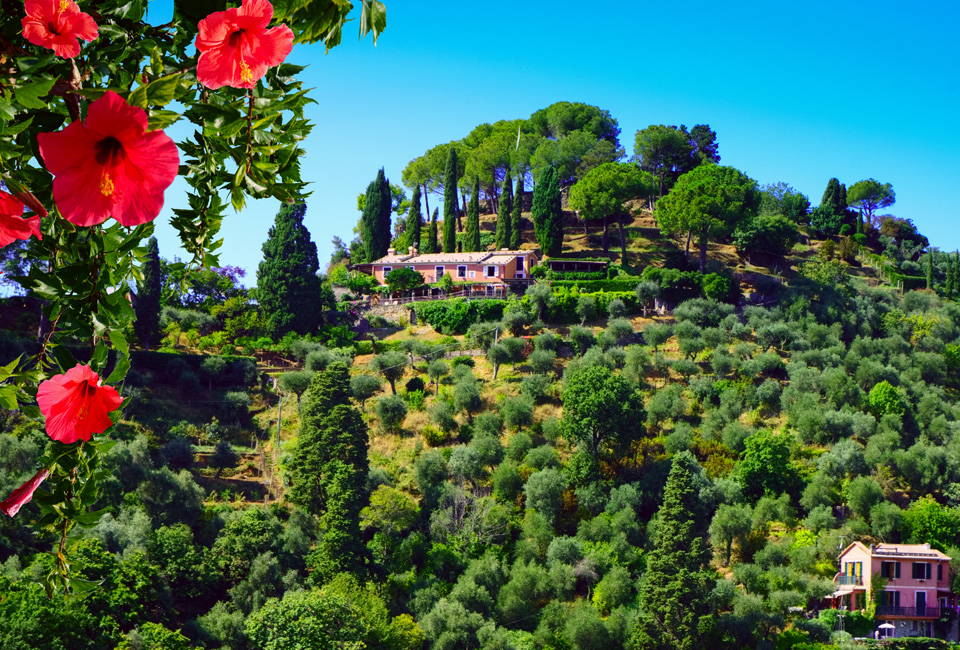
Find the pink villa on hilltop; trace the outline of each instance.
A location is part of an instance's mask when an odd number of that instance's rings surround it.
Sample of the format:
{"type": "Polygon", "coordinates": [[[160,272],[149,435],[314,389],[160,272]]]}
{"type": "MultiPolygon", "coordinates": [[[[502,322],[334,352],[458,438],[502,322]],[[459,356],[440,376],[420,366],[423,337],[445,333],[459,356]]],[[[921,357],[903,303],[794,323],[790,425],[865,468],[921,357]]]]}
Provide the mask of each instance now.
{"type": "Polygon", "coordinates": [[[879,577],[886,582],[877,600],[875,616],[893,636],[933,636],[933,622],[939,619],[943,610],[956,609],[958,597],[950,591],[949,570],[950,557],[926,544],[880,544],[868,546],[855,541],[844,549],[839,557],[839,570],[834,580],[838,587],[832,596],[832,605],[839,609],[856,610],[865,608],[875,579],[879,577]]]}
{"type": "Polygon", "coordinates": [[[515,288],[521,293],[532,281],[529,273],[539,260],[534,250],[515,250],[503,249],[496,251],[460,252],[429,254],[420,254],[416,248],[409,246],[407,254],[399,253],[393,248],[389,249],[386,256],[367,264],[359,264],[354,267],[375,277],[378,282],[384,285],[386,274],[398,268],[408,267],[418,271],[426,284],[436,283],[444,275],[449,275],[454,283],[462,283],[471,285],[470,295],[487,296],[503,296],[508,289],[515,288]]]}

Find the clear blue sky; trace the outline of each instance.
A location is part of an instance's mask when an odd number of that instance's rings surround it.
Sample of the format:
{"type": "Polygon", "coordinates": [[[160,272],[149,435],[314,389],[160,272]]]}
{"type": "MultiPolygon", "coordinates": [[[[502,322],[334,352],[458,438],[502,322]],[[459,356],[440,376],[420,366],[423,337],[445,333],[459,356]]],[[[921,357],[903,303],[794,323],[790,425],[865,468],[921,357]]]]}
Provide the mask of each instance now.
{"type": "MultiPolygon", "coordinates": [[[[328,261],[334,234],[349,242],[357,218],[356,199],[382,166],[396,184],[407,162],[437,144],[464,137],[478,123],[525,117],[555,101],[579,101],[605,108],[620,122],[622,146],[631,154],[635,132],[651,124],[708,124],[717,132],[722,164],[735,166],[762,183],[786,181],[818,203],[830,176],[848,184],[870,177],[893,184],[898,200],[887,212],[913,220],[934,245],[946,250],[960,249],[960,209],[951,191],[960,188],[960,56],[955,49],[960,10],[953,2],[929,2],[912,6],[901,2],[713,3],[456,2],[387,0],[388,27],[374,48],[370,38],[358,43],[355,23],[348,25],[341,45],[324,57],[322,46],[295,46],[290,61],[309,65],[303,77],[317,103],[307,110],[316,127],[305,145],[303,178],[311,182],[306,222],[319,249],[321,267],[328,261]]],[[[273,200],[256,202],[224,219],[221,263],[247,268],[247,286],[253,285],[263,243],[279,204],[273,200]]],[[[170,209],[184,204],[182,181],[169,188],[157,230],[163,257],[178,255],[176,235],[169,225],[170,209]]],[[[169,20],[169,0],[151,3],[151,21],[169,20]]]]}

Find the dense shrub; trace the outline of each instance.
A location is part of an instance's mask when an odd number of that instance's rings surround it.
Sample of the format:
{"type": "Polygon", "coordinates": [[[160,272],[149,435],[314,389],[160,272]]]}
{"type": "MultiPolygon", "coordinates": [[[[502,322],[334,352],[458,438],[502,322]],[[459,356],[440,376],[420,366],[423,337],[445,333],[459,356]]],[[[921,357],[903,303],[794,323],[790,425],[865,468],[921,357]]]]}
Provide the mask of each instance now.
{"type": "Polygon", "coordinates": [[[419,321],[431,325],[435,330],[449,334],[463,334],[472,323],[491,321],[498,321],[503,315],[503,310],[507,303],[503,300],[487,299],[472,300],[468,301],[461,298],[421,302],[414,305],[414,310],[419,321]]]}

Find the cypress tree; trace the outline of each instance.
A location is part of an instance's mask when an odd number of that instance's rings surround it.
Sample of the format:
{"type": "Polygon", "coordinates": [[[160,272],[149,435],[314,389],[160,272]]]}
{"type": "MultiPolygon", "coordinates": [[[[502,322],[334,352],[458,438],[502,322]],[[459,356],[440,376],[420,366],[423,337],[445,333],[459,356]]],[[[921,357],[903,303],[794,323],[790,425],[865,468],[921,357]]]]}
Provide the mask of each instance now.
{"type": "Polygon", "coordinates": [[[475,181],[473,192],[469,201],[467,209],[467,221],[463,247],[465,252],[476,252],[480,250],[479,200],[480,186],[479,177],[475,181]]]}
{"type": "Polygon", "coordinates": [[[647,571],[640,588],[642,614],[634,634],[634,645],[641,650],[663,650],[670,649],[689,650],[712,647],[707,638],[713,622],[709,600],[710,589],[713,581],[703,568],[709,560],[709,551],[702,536],[698,535],[696,517],[699,507],[699,494],[694,485],[693,474],[696,469],[696,461],[688,451],[675,455],[664,493],[664,501],[658,512],[656,549],[648,555],[647,571]]]}
{"type": "Polygon", "coordinates": [[[927,253],[926,287],[926,289],[929,290],[933,288],[933,252],[932,250],[927,253]]]}
{"type": "Polygon", "coordinates": [[[456,252],[456,235],[455,224],[457,213],[457,185],[459,179],[457,173],[457,155],[456,148],[451,146],[448,153],[444,176],[444,195],[443,242],[443,253],[456,252]]]}
{"type": "Polygon", "coordinates": [[[555,170],[551,167],[546,170],[534,189],[531,212],[537,240],[544,255],[557,256],[562,250],[563,237],[562,222],[562,212],[559,185],[555,170]]]}
{"type": "Polygon", "coordinates": [[[521,224],[522,220],[523,196],[523,175],[518,173],[516,192],[513,202],[513,208],[511,212],[511,219],[510,240],[509,247],[513,250],[519,250],[522,242],[521,224]]]}
{"type": "Polygon", "coordinates": [[[292,485],[288,494],[291,501],[309,513],[321,516],[323,539],[316,553],[311,555],[310,562],[319,578],[327,578],[342,571],[355,570],[360,566],[364,553],[359,526],[359,513],[363,505],[363,488],[369,468],[367,455],[368,435],[366,426],[359,412],[350,402],[349,372],[345,364],[337,363],[315,374],[304,396],[297,445],[291,454],[290,473],[292,485]]]}
{"type": "Polygon", "coordinates": [[[392,198],[388,181],[385,177],[383,167],[378,172],[375,180],[371,182],[366,191],[364,207],[361,218],[361,236],[367,261],[373,261],[386,255],[391,239],[391,206],[392,198]]]}
{"type": "Polygon", "coordinates": [[[511,216],[513,197],[512,178],[506,174],[502,186],[497,219],[496,234],[496,249],[506,248],[509,247],[511,238],[511,216]]]}
{"type": "Polygon", "coordinates": [[[829,207],[833,214],[842,215],[847,207],[845,186],[842,185],[837,178],[831,178],[828,183],[821,201],[821,205],[829,207]]]}
{"type": "Polygon", "coordinates": [[[151,341],[155,340],[160,332],[161,296],[161,277],[158,244],[156,237],[151,237],[148,242],[146,254],[142,263],[142,278],[138,286],[136,298],[136,319],[134,323],[134,330],[145,350],[149,351],[151,341]]]}
{"type": "Polygon", "coordinates": [[[406,225],[406,231],[408,234],[408,244],[415,247],[419,251],[421,244],[421,229],[422,225],[421,210],[420,206],[421,200],[420,186],[416,185],[413,191],[410,208],[407,216],[406,225]]]}
{"type": "Polygon", "coordinates": [[[258,302],[272,336],[279,338],[290,331],[303,335],[316,330],[321,320],[321,286],[317,276],[319,265],[316,246],[303,222],[306,206],[302,203],[282,205],[262,247],[264,257],[257,270],[257,292],[258,302]]]}
{"type": "Polygon", "coordinates": [[[426,253],[436,253],[441,252],[438,247],[439,244],[438,239],[438,226],[437,222],[438,216],[438,209],[435,207],[432,217],[428,234],[428,241],[424,251],[426,253]]]}

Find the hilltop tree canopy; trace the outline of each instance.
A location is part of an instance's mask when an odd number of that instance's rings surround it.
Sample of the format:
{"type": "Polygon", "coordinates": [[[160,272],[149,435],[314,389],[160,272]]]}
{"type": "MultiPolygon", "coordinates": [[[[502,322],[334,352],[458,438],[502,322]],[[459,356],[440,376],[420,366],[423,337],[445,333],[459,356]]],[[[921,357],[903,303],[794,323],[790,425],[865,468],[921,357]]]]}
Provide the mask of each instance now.
{"type": "Polygon", "coordinates": [[[873,179],[866,179],[853,184],[847,191],[846,198],[850,206],[860,209],[867,218],[868,222],[872,224],[876,223],[875,216],[877,210],[888,207],[894,204],[896,200],[896,195],[890,183],[881,183],[873,179]]]}
{"type": "Polygon", "coordinates": [[[760,203],[760,196],[755,181],[732,167],[713,165],[703,165],[682,176],[668,195],[657,202],[655,216],[663,234],[691,232],[698,237],[700,252],[700,273],[706,273],[707,245],[710,238],[730,233],[741,220],[755,215],[760,203]]]}
{"type": "Polygon", "coordinates": [[[623,219],[631,215],[633,211],[625,205],[629,201],[648,196],[654,191],[657,182],[650,173],[643,171],[634,163],[605,163],[591,171],[571,189],[569,199],[570,206],[579,211],[585,220],[602,220],[604,229],[604,251],[608,251],[606,234],[608,218],[613,217],[619,229],[623,262],[627,261],[627,250],[626,239],[623,227],[623,219]]]}

